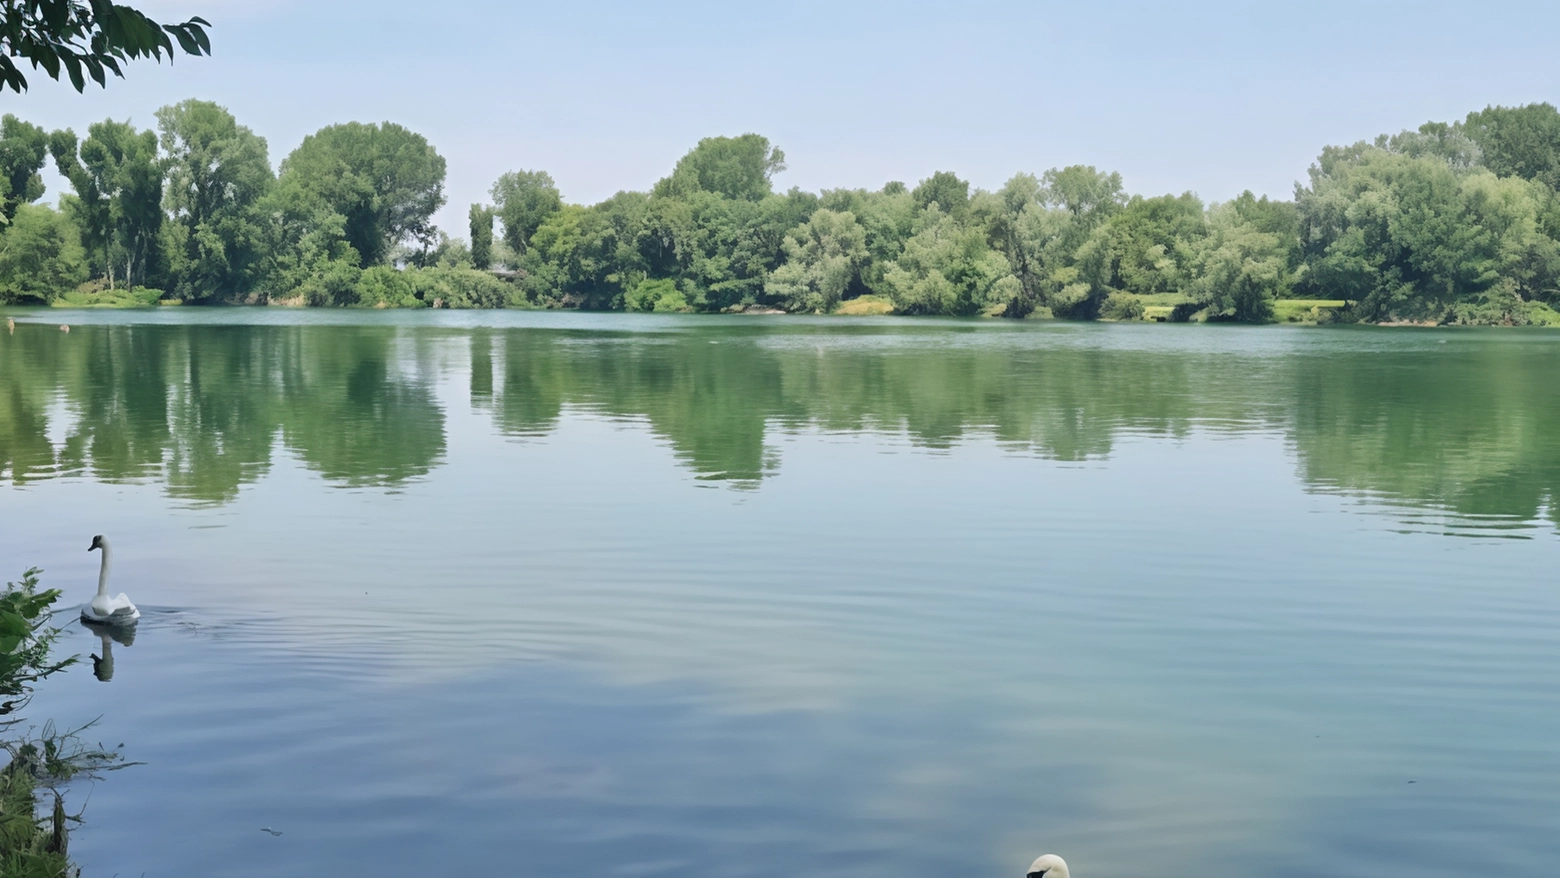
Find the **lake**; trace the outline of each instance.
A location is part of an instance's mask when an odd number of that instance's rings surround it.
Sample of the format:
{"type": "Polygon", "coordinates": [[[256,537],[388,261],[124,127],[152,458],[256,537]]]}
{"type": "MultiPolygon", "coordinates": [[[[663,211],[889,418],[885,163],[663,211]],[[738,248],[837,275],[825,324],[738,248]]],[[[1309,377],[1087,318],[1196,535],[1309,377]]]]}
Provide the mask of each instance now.
{"type": "MultiPolygon", "coordinates": [[[[100,683],[89,661],[44,684],[30,715],[64,724],[101,719],[87,735],[144,763],[72,789],[85,814],[70,849],[89,875],[1019,876],[1038,853],[1062,853],[1076,876],[1549,876],[1560,848],[1560,506],[1560,334],[1514,330],[1408,330],[476,312],[344,312],[238,309],[78,312],[10,310],[18,326],[0,342],[0,577],[37,565],[73,608],[92,596],[99,557],[86,547],[101,532],[116,547],[112,592],[127,591],[144,611],[132,644],[112,644],[113,677],[100,683]]],[[[65,650],[102,655],[105,646],[69,613],[65,650]]]]}

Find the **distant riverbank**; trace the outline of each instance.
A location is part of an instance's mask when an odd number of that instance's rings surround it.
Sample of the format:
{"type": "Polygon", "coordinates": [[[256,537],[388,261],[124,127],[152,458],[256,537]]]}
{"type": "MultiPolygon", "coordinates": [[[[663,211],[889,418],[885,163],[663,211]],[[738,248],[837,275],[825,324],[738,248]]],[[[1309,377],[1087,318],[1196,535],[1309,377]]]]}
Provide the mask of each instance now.
{"type": "MultiPolygon", "coordinates": [[[[1278,299],[1273,302],[1273,318],[1265,323],[1272,325],[1326,325],[1344,322],[1364,322],[1379,326],[1408,326],[1419,327],[1451,325],[1430,320],[1412,321],[1352,321],[1346,319],[1349,303],[1342,300],[1308,299],[1278,299]]],[[[159,290],[71,292],[54,301],[49,307],[60,309],[130,309],[186,306],[184,301],[163,297],[159,290]]],[[[1207,314],[1187,307],[1194,304],[1179,296],[1144,297],[1148,302],[1139,314],[1116,319],[1105,318],[1103,322],[1208,322],[1207,314]]],[[[911,316],[900,314],[888,298],[869,294],[842,302],[833,310],[822,316],[854,317],[911,316]]],[[[256,300],[197,304],[191,307],[240,307],[311,308],[300,296],[261,302],[256,300]]],[[[370,310],[394,309],[399,310],[438,309],[477,310],[437,300],[412,304],[377,303],[365,307],[370,310]]],[[[764,305],[736,305],[718,313],[747,316],[788,316],[790,312],[764,305]]],[[[1524,325],[1560,326],[1560,314],[1544,307],[1537,315],[1540,319],[1528,320],[1524,325]]],[[[595,309],[567,309],[557,305],[543,306],[522,303],[502,307],[503,310],[582,310],[588,312],[595,309]]],[[[1058,319],[1046,311],[1038,310],[1026,316],[1030,319],[1058,319]]],[[[363,310],[365,306],[327,307],[331,310],[363,310]]],[[[990,309],[981,316],[1002,317],[1001,309],[990,309]]]]}

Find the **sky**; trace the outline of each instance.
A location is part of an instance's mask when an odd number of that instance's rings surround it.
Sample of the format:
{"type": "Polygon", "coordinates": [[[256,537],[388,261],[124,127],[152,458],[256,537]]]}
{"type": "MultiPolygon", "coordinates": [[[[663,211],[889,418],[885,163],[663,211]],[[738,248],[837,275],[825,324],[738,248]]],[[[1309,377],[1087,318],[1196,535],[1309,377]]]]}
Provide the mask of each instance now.
{"type": "MultiPolygon", "coordinates": [[[[1130,191],[1151,194],[1192,191],[1213,202],[1250,191],[1287,199],[1321,147],[1461,117],[1486,105],[1560,101],[1559,7],[1541,3],[1205,2],[802,2],[504,2],[500,0],[140,0],[133,5],[167,22],[197,13],[212,22],[213,57],[132,65],[127,77],[81,95],[36,73],[27,94],[0,96],[0,109],[52,129],[116,117],[152,128],[157,107],[191,97],[217,101],[267,141],[277,164],[309,133],[333,123],[395,121],[425,135],[448,161],[447,205],[436,218],[450,234],[464,233],[466,211],[506,169],[542,169],[552,174],[567,201],[591,204],[624,189],[647,189],[702,137],[759,132],[784,150],[789,168],[775,179],[777,188],[879,187],[888,180],[915,181],[949,169],[981,188],[994,189],[1015,173],[1082,163],[1121,172],[1130,191]]],[[[62,180],[50,174],[51,201],[62,180]]]]}

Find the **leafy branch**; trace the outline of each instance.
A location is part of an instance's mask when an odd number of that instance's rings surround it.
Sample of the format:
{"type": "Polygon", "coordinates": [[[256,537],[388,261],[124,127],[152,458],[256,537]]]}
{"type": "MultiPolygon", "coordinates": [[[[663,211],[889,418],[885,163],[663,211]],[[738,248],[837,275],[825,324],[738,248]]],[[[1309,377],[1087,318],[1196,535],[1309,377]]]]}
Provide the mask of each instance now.
{"type": "Polygon", "coordinates": [[[62,593],[57,589],[39,590],[40,568],[31,568],[24,572],[21,582],[8,582],[5,591],[0,594],[0,698],[7,699],[0,702],[0,728],[8,728],[21,720],[15,715],[30,699],[33,684],[75,663],[76,657],[56,661],[50,658],[51,651],[62,630],[50,625],[51,617],[50,608],[62,593]]]}
{"type": "Polygon", "coordinates": [[[88,78],[105,87],[107,72],[123,79],[122,62],[144,58],[173,60],[175,41],[189,55],[211,55],[211,46],[206,30],[211,24],[198,16],[179,24],[161,24],[133,8],[103,0],[0,0],[0,93],[7,89],[20,93],[28,89],[28,82],[14,58],[24,59],[57,81],[63,69],[76,91],[83,92],[88,78]]]}

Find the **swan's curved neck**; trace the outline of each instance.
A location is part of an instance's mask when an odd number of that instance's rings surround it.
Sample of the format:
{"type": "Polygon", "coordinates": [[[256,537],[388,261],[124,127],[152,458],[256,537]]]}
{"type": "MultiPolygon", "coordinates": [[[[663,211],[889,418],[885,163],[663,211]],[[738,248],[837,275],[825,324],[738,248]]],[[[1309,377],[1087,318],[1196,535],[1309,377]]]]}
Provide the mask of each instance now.
{"type": "Polygon", "coordinates": [[[107,541],[101,541],[100,546],[101,556],[101,563],[97,594],[104,597],[107,593],[107,585],[111,563],[111,549],[107,541]]]}

